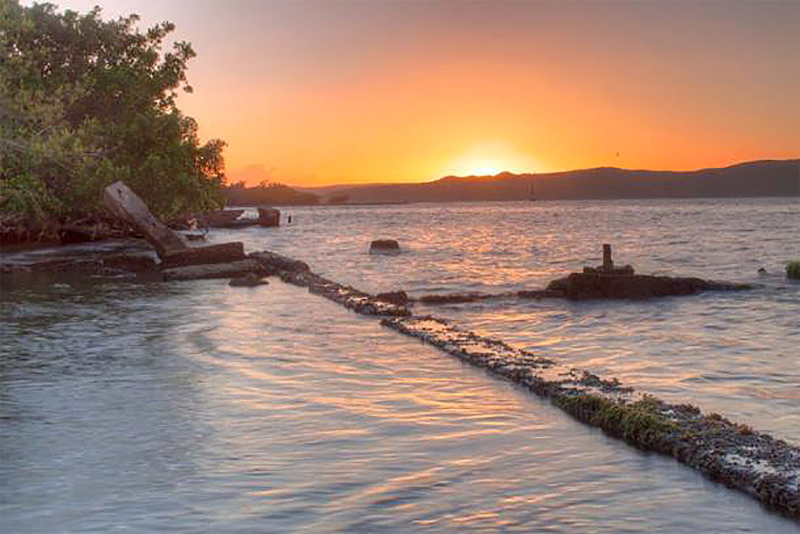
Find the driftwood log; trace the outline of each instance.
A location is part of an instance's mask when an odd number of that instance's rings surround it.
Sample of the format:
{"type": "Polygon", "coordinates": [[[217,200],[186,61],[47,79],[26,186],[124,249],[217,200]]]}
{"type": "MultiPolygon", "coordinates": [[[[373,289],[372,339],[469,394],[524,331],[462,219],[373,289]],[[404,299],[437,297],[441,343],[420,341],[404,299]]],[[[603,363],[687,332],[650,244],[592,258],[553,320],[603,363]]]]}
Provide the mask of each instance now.
{"type": "Polygon", "coordinates": [[[119,181],[108,186],[104,193],[104,204],[114,215],[128,223],[145,236],[146,240],[155,248],[159,256],[163,258],[171,254],[184,251],[189,248],[178,235],[152,214],[142,200],[129,188],[123,182],[119,181]]]}
{"type": "Polygon", "coordinates": [[[118,181],[104,189],[104,205],[115,215],[128,223],[145,236],[146,240],[155,248],[162,261],[162,266],[169,267],[238,261],[244,259],[244,249],[241,241],[201,247],[189,247],[180,236],[152,214],[142,200],[122,182],[118,181]]]}

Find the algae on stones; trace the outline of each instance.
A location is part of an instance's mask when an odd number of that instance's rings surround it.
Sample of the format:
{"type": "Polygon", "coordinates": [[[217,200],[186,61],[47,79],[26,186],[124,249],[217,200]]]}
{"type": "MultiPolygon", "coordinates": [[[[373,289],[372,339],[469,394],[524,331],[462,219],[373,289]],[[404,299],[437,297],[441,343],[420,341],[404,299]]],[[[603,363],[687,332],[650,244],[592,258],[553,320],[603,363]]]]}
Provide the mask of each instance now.
{"type": "Polygon", "coordinates": [[[786,272],[787,278],[800,280],[800,260],[796,261],[792,261],[787,264],[786,268],[786,272]]]}
{"type": "Polygon", "coordinates": [[[659,401],[652,397],[647,396],[636,402],[629,404],[616,401],[595,394],[580,394],[560,397],[555,399],[556,403],[566,411],[580,420],[601,428],[610,434],[621,438],[630,443],[642,447],[659,449],[656,445],[677,430],[676,425],[658,410],[659,401]]]}

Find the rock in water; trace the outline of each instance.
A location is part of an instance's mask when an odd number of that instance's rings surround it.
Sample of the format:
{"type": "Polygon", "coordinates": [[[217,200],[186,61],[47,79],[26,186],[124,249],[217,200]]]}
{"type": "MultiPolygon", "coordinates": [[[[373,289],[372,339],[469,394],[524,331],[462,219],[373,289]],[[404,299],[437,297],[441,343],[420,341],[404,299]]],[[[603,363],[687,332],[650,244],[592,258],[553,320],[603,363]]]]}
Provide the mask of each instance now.
{"type": "Polygon", "coordinates": [[[378,300],[389,303],[399,306],[405,306],[411,301],[407,294],[403,291],[395,291],[393,292],[381,293],[374,297],[378,300]]]}
{"type": "Polygon", "coordinates": [[[228,286],[239,287],[253,287],[261,285],[267,285],[269,282],[258,275],[252,272],[244,276],[231,279],[228,286]]]}
{"type": "Polygon", "coordinates": [[[283,271],[297,273],[310,272],[309,266],[304,262],[290,258],[268,251],[252,253],[248,256],[259,262],[263,269],[270,274],[276,274],[283,271]]]}
{"type": "Polygon", "coordinates": [[[390,239],[383,239],[381,240],[375,240],[371,242],[370,247],[370,251],[391,251],[395,252],[400,250],[399,244],[396,240],[390,239]]]}
{"type": "Polygon", "coordinates": [[[643,299],[668,296],[689,295],[708,290],[735,290],[752,289],[751,285],[725,282],[710,281],[692,277],[677,277],[642,275],[625,275],[593,273],[573,273],[566,277],[552,281],[548,286],[548,290],[563,292],[567,299],[574,300],[601,299],[643,299]]]}
{"type": "Polygon", "coordinates": [[[280,225],[280,211],[274,208],[258,208],[258,212],[259,216],[257,221],[260,226],[267,227],[276,227],[280,225]]]}

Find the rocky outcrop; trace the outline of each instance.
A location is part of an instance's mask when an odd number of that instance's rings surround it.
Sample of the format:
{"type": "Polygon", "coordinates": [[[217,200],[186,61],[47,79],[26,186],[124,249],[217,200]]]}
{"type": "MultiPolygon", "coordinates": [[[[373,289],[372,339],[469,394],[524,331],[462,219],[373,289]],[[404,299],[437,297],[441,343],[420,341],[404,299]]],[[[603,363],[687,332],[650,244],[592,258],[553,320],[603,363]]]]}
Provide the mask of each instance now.
{"type": "Polygon", "coordinates": [[[183,281],[188,280],[226,278],[235,278],[248,276],[252,273],[262,277],[268,274],[255,259],[245,259],[239,261],[200,265],[193,265],[164,269],[161,273],[164,280],[179,280],[183,281]]]}
{"type": "Polygon", "coordinates": [[[752,285],[724,282],[710,281],[692,277],[676,277],[645,275],[619,275],[591,272],[587,273],[573,273],[564,278],[554,280],[548,286],[546,290],[563,293],[566,298],[572,300],[607,299],[644,299],[669,296],[690,295],[703,291],[714,290],[739,290],[752,289],[752,285]]]}
{"type": "Polygon", "coordinates": [[[325,278],[308,270],[307,265],[303,264],[306,268],[300,270],[278,271],[280,278],[285,282],[302,287],[307,287],[309,292],[324,297],[360,314],[378,316],[409,316],[410,312],[407,307],[378,299],[374,296],[356,289],[350,286],[343,285],[325,278]]]}
{"type": "Polygon", "coordinates": [[[377,240],[373,240],[370,245],[370,252],[398,252],[400,249],[399,243],[395,240],[391,239],[381,239],[377,240]]]}
{"type": "Polygon", "coordinates": [[[298,273],[309,272],[309,266],[304,262],[283,256],[274,252],[266,251],[250,253],[248,257],[259,262],[266,271],[271,274],[278,274],[282,272],[298,273]]]}
{"type": "Polygon", "coordinates": [[[109,239],[117,239],[129,237],[132,235],[129,225],[119,220],[104,216],[97,215],[79,219],[67,221],[59,227],[57,231],[60,243],[65,245],[78,243],[98,241],[109,239]]]}

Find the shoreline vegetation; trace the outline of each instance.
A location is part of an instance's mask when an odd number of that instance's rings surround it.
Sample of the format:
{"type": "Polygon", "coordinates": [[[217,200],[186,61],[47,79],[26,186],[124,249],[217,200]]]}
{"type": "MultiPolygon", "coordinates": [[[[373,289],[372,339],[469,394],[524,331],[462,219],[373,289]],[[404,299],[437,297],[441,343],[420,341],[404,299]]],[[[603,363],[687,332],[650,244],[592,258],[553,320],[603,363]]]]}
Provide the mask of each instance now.
{"type": "Polygon", "coordinates": [[[99,236],[108,232],[109,218],[101,203],[104,187],[118,180],[126,181],[159,217],[167,218],[221,207],[224,178],[223,140],[213,139],[201,144],[196,121],[182,113],[176,104],[179,93],[193,91],[186,78],[187,62],[196,55],[188,42],[176,40],[169,50],[164,50],[175,26],[165,21],[143,31],[137,28],[138,16],[134,15],[104,22],[98,7],[83,15],[71,10],[60,12],[51,4],[22,5],[16,0],[0,2],[0,118],[0,235],[4,242],[58,239],[65,226],[83,224],[99,236]]]}
{"type": "Polygon", "coordinates": [[[98,7],[83,15],[71,10],[59,11],[52,4],[21,5],[18,0],[0,2],[0,104],[0,246],[37,243],[72,242],[81,235],[91,240],[130,235],[130,231],[110,217],[100,202],[105,186],[123,180],[162,219],[190,218],[226,206],[391,205],[414,202],[527,200],[533,183],[538,200],[740,196],[800,196],[800,160],[748,162],[725,168],[687,172],[637,171],[607,168],[540,174],[501,173],[494,176],[450,176],[424,183],[295,188],[267,181],[251,187],[242,182],[226,184],[223,140],[199,141],[197,122],[177,107],[179,93],[193,91],[186,78],[187,64],[196,55],[189,43],[179,40],[166,49],[175,25],[165,22],[140,31],[136,14],[105,22],[98,7]]]}
{"type": "Polygon", "coordinates": [[[21,5],[18,0],[0,2],[0,110],[0,246],[40,243],[70,242],[80,234],[94,240],[131,234],[110,217],[100,203],[104,187],[123,180],[161,219],[190,218],[224,206],[392,205],[415,202],[528,200],[531,188],[535,184],[537,200],[786,196],[800,196],[800,159],[750,162],[719,169],[678,172],[601,168],[554,173],[524,174],[502,173],[492,176],[448,176],[432,182],[299,188],[265,182],[251,187],[242,182],[226,184],[223,140],[199,141],[197,121],[182,113],[176,104],[180,92],[193,92],[186,77],[187,63],[196,55],[188,42],[178,41],[165,50],[175,26],[167,21],[141,31],[136,14],[105,22],[98,7],[83,15],[71,10],[59,11],[51,4],[21,5]]]}

